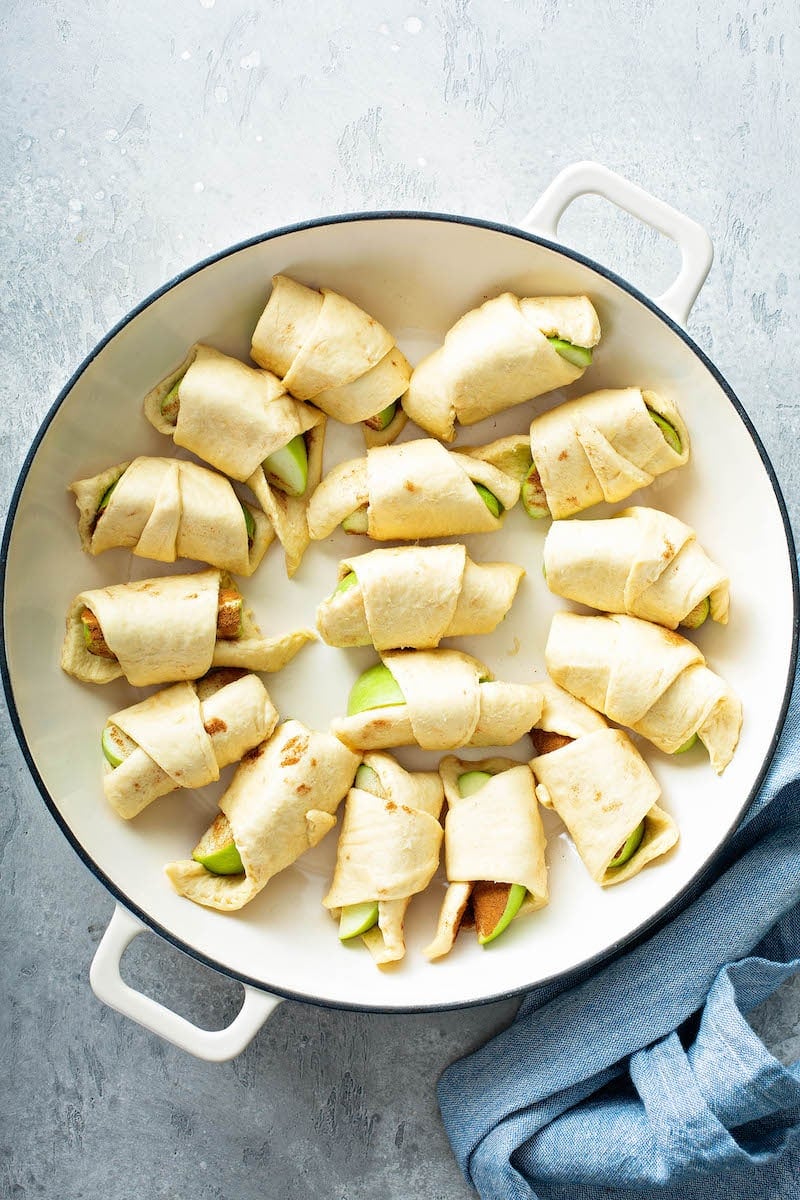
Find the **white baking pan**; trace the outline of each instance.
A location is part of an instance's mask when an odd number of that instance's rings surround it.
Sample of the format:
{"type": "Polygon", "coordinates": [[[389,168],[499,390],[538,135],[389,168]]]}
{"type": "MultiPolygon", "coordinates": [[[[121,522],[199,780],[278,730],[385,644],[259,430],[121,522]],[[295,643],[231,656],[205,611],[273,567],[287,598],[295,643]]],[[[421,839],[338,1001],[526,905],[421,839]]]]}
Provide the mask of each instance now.
{"type": "MultiPolygon", "coordinates": [[[[665,914],[716,856],[756,791],[772,755],[784,717],[795,658],[797,598],[794,552],[783,500],[764,449],[731,389],[682,328],[711,263],[711,241],[697,224],[603,168],[586,162],[562,172],[519,228],[425,213],[380,213],[330,218],[267,234],[194,267],[149,298],[104,339],[61,393],[34,441],[14,494],[3,545],[4,685],[18,738],[43,798],[78,854],[120,902],[91,967],[92,986],[102,1000],[198,1056],[222,1060],[241,1051],[283,996],[365,1010],[417,1012],[496,1000],[603,958],[665,914]],[[169,454],[173,447],[143,420],[141,398],[200,339],[247,360],[250,336],[269,291],[270,276],[279,271],[347,294],[392,330],[413,362],[435,345],[460,314],[506,288],[521,295],[588,293],[599,311],[604,335],[593,365],[568,396],[606,386],[641,385],[675,397],[692,432],[692,461],[627,501],[662,507],[697,527],[702,545],[731,573],[732,613],[727,629],[708,623],[695,636],[712,667],[728,679],[744,700],[745,724],[736,758],[719,780],[699,748],[675,761],[648,746],[643,749],[682,833],[676,853],[618,888],[602,891],[591,881],[554,815],[547,813],[552,902],[546,910],[518,921],[486,950],[464,933],[449,958],[432,966],[419,953],[434,928],[442,882],[412,902],[407,929],[408,956],[396,970],[378,971],[363,946],[341,947],[335,925],[320,905],[335,859],[336,833],[275,880],[241,913],[232,917],[198,907],[174,894],[161,870],[167,861],[186,856],[213,814],[220,787],[165,797],[130,824],[119,819],[102,800],[99,734],[108,713],[134,701],[137,693],[123,682],[92,688],[62,674],[58,662],[67,604],[80,589],[162,573],[163,568],[116,550],[94,560],[80,551],[69,481],[140,453],[169,454]],[[556,244],[557,221],[572,199],[597,192],[676,241],[683,255],[679,277],[653,302],[605,268],[556,244]],[[201,1030],[121,982],[118,967],[124,947],[147,925],[180,949],[245,983],[244,1006],[232,1026],[217,1032],[201,1030]]],[[[462,642],[501,678],[522,681],[543,675],[543,650],[551,614],[563,604],[548,593],[539,567],[547,522],[532,522],[518,505],[501,533],[464,539],[477,560],[511,559],[529,570],[514,608],[495,634],[462,642]]],[[[335,586],[337,558],[371,544],[342,533],[311,547],[295,581],[286,580],[278,543],[244,590],[265,631],[312,623],[317,602],[335,586]]],[[[319,644],[305,650],[284,672],[265,681],[281,713],[322,729],[343,710],[351,682],[375,656],[368,651],[338,651],[319,644]]],[[[463,432],[458,440],[475,444],[527,428],[530,416],[563,398],[552,394],[463,432]]],[[[325,468],[362,452],[360,431],[329,424],[325,468]]],[[[431,765],[436,756],[399,751],[405,766],[431,765]]],[[[527,740],[512,751],[522,760],[532,753],[527,740]]]]}

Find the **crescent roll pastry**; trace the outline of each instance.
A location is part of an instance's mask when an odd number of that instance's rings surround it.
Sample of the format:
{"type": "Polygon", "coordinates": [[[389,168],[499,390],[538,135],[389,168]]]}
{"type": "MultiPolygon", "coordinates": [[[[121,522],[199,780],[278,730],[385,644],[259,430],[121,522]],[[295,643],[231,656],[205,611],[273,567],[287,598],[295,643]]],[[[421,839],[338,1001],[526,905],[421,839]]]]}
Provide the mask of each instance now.
{"type": "MultiPolygon", "coordinates": [[[[537,682],[542,701],[541,715],[531,733],[538,753],[544,753],[542,738],[546,735],[552,735],[568,741],[607,728],[607,722],[599,713],[548,679],[537,682]]],[[[552,742],[548,748],[556,748],[552,742]]]]}
{"type": "Polygon", "coordinates": [[[109,716],[101,738],[105,760],[104,790],[107,801],[125,819],[133,818],[156,799],[179,788],[198,788],[218,779],[222,768],[237,761],[271,734],[279,716],[258,676],[233,670],[217,670],[196,683],[181,682],[152,695],[143,701],[109,716]]]}
{"type": "Polygon", "coordinates": [[[474,564],[463,545],[441,545],[379,549],[339,562],[339,586],[317,609],[317,627],[326,644],[341,647],[372,645],[377,649],[436,647],[442,638],[491,633],[510,610],[524,570],[512,563],[474,564]]]}
{"type": "Polygon", "coordinates": [[[600,324],[596,313],[587,296],[522,298],[506,292],[462,316],[445,336],[444,344],[415,367],[403,405],[407,415],[429,434],[448,442],[454,439],[456,421],[468,426],[515,405],[579,380],[592,359],[591,350],[600,340],[600,324]]]}
{"type": "Polygon", "coordinates": [[[270,372],[256,369],[207,345],[198,343],[191,347],[184,361],[144,397],[145,415],[155,428],[232,478],[246,482],[265,460],[299,434],[303,434],[319,423],[319,414],[288,395],[281,381],[270,372]]]}
{"type": "Polygon", "coordinates": [[[480,941],[485,944],[498,936],[517,913],[532,912],[545,906],[549,900],[545,847],[545,836],[534,791],[533,779],[529,766],[506,758],[492,758],[476,762],[447,757],[439,764],[448,806],[445,824],[445,853],[448,884],[434,939],[423,951],[431,961],[449,953],[470,905],[480,941]]]}
{"type": "Polygon", "coordinates": [[[284,547],[288,575],[294,573],[309,542],[305,516],[308,500],[321,476],[325,416],[287,394],[282,382],[270,372],[252,368],[210,347],[198,343],[192,347],[183,363],[144,397],[145,416],[161,432],[172,436],[175,444],[186,448],[232,478],[246,483],[255,494],[284,547]]]}
{"type": "Polygon", "coordinates": [[[517,477],[526,469],[522,484],[522,501],[530,516],[563,519],[604,501],[617,502],[653,482],[654,478],[689,461],[689,436],[682,418],[671,399],[651,391],[633,388],[599,391],[568,401],[533,419],[528,436],[511,436],[477,449],[480,458],[517,477]]]}
{"type": "Polygon", "coordinates": [[[531,736],[537,753],[530,765],[537,783],[536,794],[542,805],[555,810],[565,825],[591,877],[602,886],[616,885],[638,873],[644,866],[665,854],[678,840],[678,830],[672,818],[658,806],[661,788],[625,732],[607,727],[603,717],[549,681],[541,685],[544,698],[542,716],[531,736]]]}
{"type": "Polygon", "coordinates": [[[697,737],[707,749],[714,770],[720,775],[731,759],[737,745],[742,721],[741,703],[728,685],[705,665],[705,657],[695,645],[670,630],[626,615],[586,616],[563,612],[554,615],[545,651],[546,665],[553,679],[572,694],[618,723],[627,726],[669,754],[684,750],[697,737]]]}
{"type": "Polygon", "coordinates": [[[544,543],[543,562],[548,586],[553,593],[603,611],[632,615],[675,629],[680,624],[696,629],[709,615],[716,621],[727,624],[729,605],[729,580],[697,543],[695,531],[676,518],[653,508],[631,507],[604,521],[554,521],[544,543]]]}
{"type": "Polygon", "coordinates": [[[357,772],[354,785],[348,794],[332,884],[322,904],[341,920],[340,938],[348,937],[347,918],[358,920],[356,927],[379,966],[402,959],[405,953],[403,930],[404,917],[412,896],[425,890],[436,872],[443,832],[438,818],[443,804],[443,787],[437,772],[408,773],[392,757],[382,754],[367,754],[357,772]]]}
{"type": "Polygon", "coordinates": [[[282,669],[316,633],[306,628],[265,639],[230,577],[216,569],[197,573],[137,581],[82,592],[73,600],[68,612],[60,665],[64,671],[82,681],[101,684],[124,676],[134,686],[198,679],[214,666],[273,672],[282,669]]]}
{"type": "Polygon", "coordinates": [[[480,446],[467,454],[449,451],[434,439],[422,439],[397,445],[370,449],[365,457],[339,464],[322,480],[309,504],[308,521],[311,540],[325,539],[341,522],[349,532],[363,532],[375,540],[408,540],[493,531],[502,527],[502,512],[514,506],[519,496],[519,481],[482,459],[480,446]]]}
{"type": "Polygon", "coordinates": [[[300,400],[308,400],[332,418],[350,425],[364,420],[383,443],[395,439],[407,420],[397,402],[406,390],[412,369],[391,336],[376,320],[346,298],[324,287],[317,291],[280,274],[272,278],[272,293],[253,333],[251,355],[256,362],[282,378],[285,389],[300,400]]]}
{"type": "Polygon", "coordinates": [[[279,726],[270,738],[244,756],[219,804],[221,814],[195,849],[193,858],[168,864],[164,869],[176,891],[196,903],[226,912],[240,909],[262,890],[272,877],[296,861],[306,850],[318,844],[336,823],[335,813],[352,782],[360,758],[330,735],[310,730],[298,721],[290,720],[279,726]]]}
{"type": "Polygon", "coordinates": [[[334,720],[330,730],[346,744],[361,751],[415,744],[427,750],[444,750],[467,746],[509,746],[534,727],[542,709],[538,686],[493,681],[486,667],[474,658],[457,650],[385,651],[381,661],[361,676],[351,691],[347,717],[334,720]]]}
{"type": "Polygon", "coordinates": [[[116,546],[130,549],[134,555],[171,563],[180,558],[191,558],[246,576],[252,574],[275,536],[269,519],[259,509],[241,504],[227,478],[193,463],[171,459],[141,456],[128,463],[120,463],[88,479],[78,480],[70,485],[79,511],[79,533],[83,549],[94,556],[116,546]]]}

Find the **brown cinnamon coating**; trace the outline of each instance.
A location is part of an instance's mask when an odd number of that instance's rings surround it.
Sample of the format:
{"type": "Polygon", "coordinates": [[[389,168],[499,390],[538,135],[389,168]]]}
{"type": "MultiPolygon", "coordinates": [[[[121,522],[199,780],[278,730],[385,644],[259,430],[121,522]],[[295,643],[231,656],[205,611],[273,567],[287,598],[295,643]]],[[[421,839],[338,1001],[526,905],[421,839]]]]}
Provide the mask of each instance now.
{"type": "Polygon", "coordinates": [[[530,734],[535,752],[536,756],[547,754],[564,747],[570,744],[575,739],[556,733],[540,729],[533,729],[530,734]]]}

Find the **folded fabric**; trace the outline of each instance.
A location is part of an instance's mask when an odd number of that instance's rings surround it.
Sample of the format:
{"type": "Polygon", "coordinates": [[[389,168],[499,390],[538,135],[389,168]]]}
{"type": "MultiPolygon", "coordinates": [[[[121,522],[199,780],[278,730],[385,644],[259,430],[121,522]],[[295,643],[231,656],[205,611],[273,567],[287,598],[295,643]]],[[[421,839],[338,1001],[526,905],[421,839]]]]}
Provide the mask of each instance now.
{"type": "Polygon", "coordinates": [[[253,333],[251,355],[256,362],[282,378],[285,389],[300,400],[308,400],[332,418],[347,424],[373,420],[381,444],[395,439],[407,420],[401,408],[395,404],[407,389],[411,368],[390,334],[382,325],[349,300],[325,287],[318,291],[281,274],[272,278],[272,293],[253,333]]]}
{"type": "Polygon", "coordinates": [[[227,571],[250,577],[260,562],[274,537],[273,527],[263,511],[240,502],[227,478],[193,463],[172,459],[141,456],[129,462],[119,463],[90,478],[75,481],[70,485],[79,511],[79,533],[84,551],[96,555],[115,547],[129,548],[136,556],[172,563],[179,558],[195,559],[227,571]]]}
{"type": "Polygon", "coordinates": [[[469,426],[503,410],[578,380],[591,360],[591,349],[600,340],[600,326],[596,312],[587,296],[525,297],[504,293],[462,316],[445,336],[444,344],[415,367],[402,405],[410,418],[432,436],[448,442],[455,438],[455,422],[469,426]],[[569,355],[569,359],[559,352],[558,345],[569,355]],[[574,349],[579,349],[580,366],[574,349]]]}
{"type": "Polygon", "coordinates": [[[477,449],[480,457],[521,482],[523,503],[530,516],[564,519],[603,501],[617,502],[653,482],[656,477],[687,462],[690,455],[689,434],[677,407],[667,396],[635,387],[598,391],[566,402],[533,419],[528,435],[513,435],[477,449]]]}
{"type": "Polygon", "coordinates": [[[437,440],[422,439],[397,445],[370,449],[365,457],[339,464],[321,482],[309,504],[308,521],[311,540],[325,539],[340,524],[363,513],[362,525],[349,531],[366,533],[375,540],[408,540],[493,531],[502,527],[503,510],[513,507],[519,496],[519,481],[482,459],[480,446],[472,449],[469,455],[446,450],[437,440]],[[495,505],[491,510],[478,487],[492,496],[495,505]]]}
{"type": "Polygon", "coordinates": [[[681,914],[603,970],[593,966],[529,993],[511,1027],[444,1072],[438,1088],[442,1117],[462,1171],[484,1200],[594,1200],[618,1194],[641,1200],[753,1200],[757,1197],[794,1200],[800,1166],[800,1061],[785,1067],[772,1056],[747,1021],[747,1014],[800,969],[800,821],[798,799],[800,688],[796,685],[783,735],[762,791],[715,867],[695,884],[681,914]]]}
{"type": "Polygon", "coordinates": [[[599,610],[636,616],[674,629],[680,624],[695,628],[708,616],[720,623],[727,624],[729,608],[729,580],[725,573],[715,565],[698,543],[694,530],[673,516],[655,509],[635,506],[622,510],[609,520],[565,520],[552,523],[543,548],[543,564],[548,586],[553,593],[599,610]]]}
{"type": "Polygon", "coordinates": [[[377,650],[400,648],[435,648],[443,638],[491,633],[508,613],[525,570],[511,563],[476,564],[468,557],[463,544],[380,549],[339,562],[339,586],[317,609],[317,627],[325,643],[339,647],[374,645],[377,650]]]}
{"type": "Polygon", "coordinates": [[[426,889],[438,867],[443,831],[438,819],[444,800],[442,781],[436,772],[406,772],[393,757],[383,754],[366,754],[348,794],[332,884],[322,904],[337,918],[345,907],[376,902],[376,922],[361,936],[377,964],[383,965],[401,960],[405,954],[403,923],[411,898],[426,889]]]}
{"type": "Polygon", "coordinates": [[[263,636],[239,592],[219,569],[202,572],[135,581],[81,592],[69,606],[61,658],[62,670],[83,682],[102,684],[124,676],[134,686],[199,679],[214,666],[273,672],[282,669],[315,634],[313,630],[299,629],[269,638],[263,636]]]}
{"type": "Polygon", "coordinates": [[[258,676],[234,670],[217,670],[196,683],[183,682],[158,692],[138,704],[111,714],[106,723],[102,740],[106,756],[103,786],[106,799],[122,818],[132,819],[158,798],[180,788],[198,788],[218,779],[222,768],[241,759],[243,755],[266,739],[277,724],[278,714],[258,676]]]}
{"type": "Polygon", "coordinates": [[[360,759],[331,735],[310,730],[299,722],[291,719],[279,726],[270,739],[246,755],[237,769],[232,782],[218,803],[243,869],[235,874],[216,874],[194,858],[168,864],[164,869],[175,890],[195,903],[223,911],[238,910],[260,892],[273,876],[296,861],[306,850],[318,844],[336,823],[336,810],[349,789],[360,759]]]}
{"type": "Polygon", "coordinates": [[[704,744],[715,772],[722,773],[734,754],[742,725],[742,704],[729,686],[705,665],[704,655],[693,643],[662,627],[625,615],[587,616],[562,611],[553,617],[545,651],[546,666],[553,680],[582,701],[605,714],[611,720],[635,730],[667,754],[681,750],[695,735],[704,744]]]}
{"type": "Polygon", "coordinates": [[[199,342],[191,348],[182,364],[144,397],[145,415],[159,431],[173,437],[175,444],[186,448],[232,478],[247,484],[257,497],[285,551],[287,573],[293,576],[309,543],[306,516],[307,503],[321,476],[325,426],[325,415],[288,395],[282,382],[268,371],[258,370],[199,342]],[[301,437],[301,450],[305,461],[299,493],[289,495],[272,473],[267,460],[301,437]]]}
{"type": "Polygon", "coordinates": [[[484,664],[460,651],[439,649],[424,651],[394,651],[381,654],[382,661],[402,694],[402,703],[395,699],[332,721],[331,731],[354,750],[381,749],[415,744],[424,749],[440,750],[471,746],[505,746],[514,743],[534,726],[541,712],[541,695],[536,685],[492,681],[484,664]]]}

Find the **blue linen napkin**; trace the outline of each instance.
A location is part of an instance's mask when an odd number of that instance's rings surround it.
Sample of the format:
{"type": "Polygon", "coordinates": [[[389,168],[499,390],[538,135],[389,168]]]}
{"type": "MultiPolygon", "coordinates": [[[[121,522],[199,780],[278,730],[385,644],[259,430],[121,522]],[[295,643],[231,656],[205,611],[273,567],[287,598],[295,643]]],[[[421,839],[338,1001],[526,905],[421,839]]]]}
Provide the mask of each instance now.
{"type": "Polygon", "coordinates": [[[536,989],[525,998],[512,1025],[478,1050],[447,1068],[439,1081],[439,1100],[445,1127],[462,1171],[484,1200],[594,1200],[616,1194],[672,1200],[795,1200],[800,1194],[800,1061],[786,1068],[771,1055],[746,1020],[746,1015],[800,968],[800,688],[797,678],[784,730],[766,780],[712,875],[696,885],[692,903],[657,933],[604,968],[536,989]]]}

